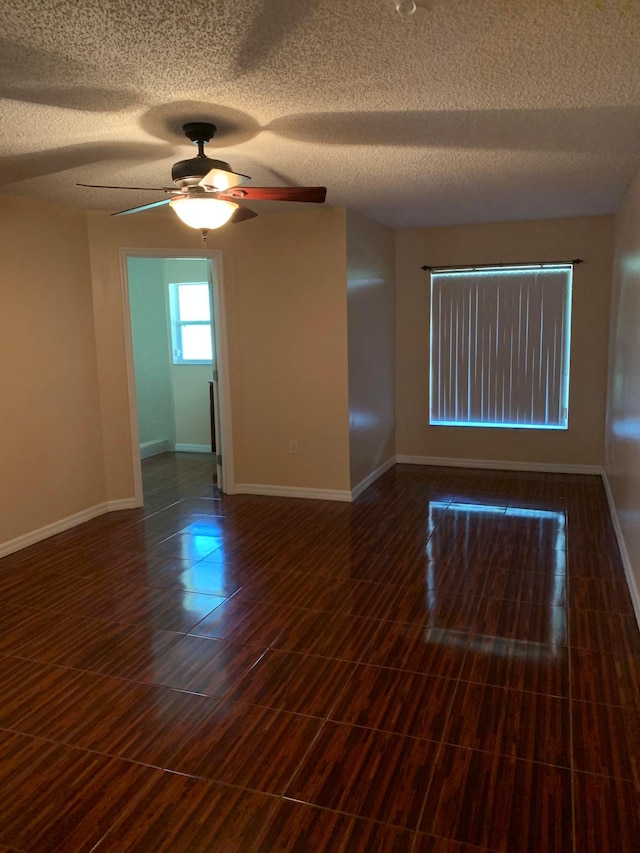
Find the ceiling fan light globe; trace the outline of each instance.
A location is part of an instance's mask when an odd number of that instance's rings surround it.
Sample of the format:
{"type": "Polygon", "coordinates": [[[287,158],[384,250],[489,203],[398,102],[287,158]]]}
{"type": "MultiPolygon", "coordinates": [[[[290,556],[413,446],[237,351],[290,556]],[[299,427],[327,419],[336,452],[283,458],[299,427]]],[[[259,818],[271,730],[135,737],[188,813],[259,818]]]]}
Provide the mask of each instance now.
{"type": "Polygon", "coordinates": [[[238,209],[239,205],[234,202],[216,198],[196,198],[182,197],[170,200],[170,206],[187,226],[200,230],[210,230],[218,228],[228,222],[234,212],[238,209]]]}

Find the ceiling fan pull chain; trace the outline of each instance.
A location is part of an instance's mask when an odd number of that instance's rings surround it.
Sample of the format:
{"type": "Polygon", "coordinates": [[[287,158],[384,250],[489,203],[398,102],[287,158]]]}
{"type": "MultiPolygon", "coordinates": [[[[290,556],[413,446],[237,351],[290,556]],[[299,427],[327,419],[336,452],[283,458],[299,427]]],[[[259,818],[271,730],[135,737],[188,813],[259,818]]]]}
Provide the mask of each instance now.
{"type": "Polygon", "coordinates": [[[201,230],[202,240],[202,246],[203,250],[206,250],[206,242],[208,231],[207,229],[203,229],[201,230]]]}

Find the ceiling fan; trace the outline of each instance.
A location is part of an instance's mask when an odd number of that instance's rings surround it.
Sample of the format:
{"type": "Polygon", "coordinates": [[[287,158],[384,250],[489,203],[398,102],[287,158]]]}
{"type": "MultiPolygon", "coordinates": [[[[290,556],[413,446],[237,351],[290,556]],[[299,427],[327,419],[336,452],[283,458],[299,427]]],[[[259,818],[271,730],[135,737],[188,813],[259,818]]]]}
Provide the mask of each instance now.
{"type": "Polygon", "coordinates": [[[77,186],[97,188],[160,191],[172,197],[121,211],[111,215],[121,216],[140,212],[169,204],[184,223],[203,232],[220,227],[228,222],[237,223],[258,216],[255,212],[243,204],[244,200],[260,200],[323,203],[326,197],[326,187],[251,187],[243,186],[250,180],[248,176],[233,172],[228,163],[210,158],[204,152],[204,146],[215,136],[216,126],[207,122],[192,122],[182,125],[185,136],[198,146],[198,153],[196,157],[176,162],[172,168],[173,187],[127,187],[81,184],[77,186]]]}

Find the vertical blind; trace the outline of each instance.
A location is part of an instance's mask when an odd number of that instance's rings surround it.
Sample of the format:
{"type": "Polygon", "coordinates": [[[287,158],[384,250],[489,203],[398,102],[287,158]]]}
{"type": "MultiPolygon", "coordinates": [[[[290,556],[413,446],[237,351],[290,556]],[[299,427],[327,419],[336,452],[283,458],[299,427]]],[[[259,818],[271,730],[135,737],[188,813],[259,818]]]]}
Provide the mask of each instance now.
{"type": "Polygon", "coordinates": [[[430,385],[430,424],[479,426],[566,429],[568,421],[569,351],[570,337],[572,264],[543,265],[431,271],[430,385]]]}

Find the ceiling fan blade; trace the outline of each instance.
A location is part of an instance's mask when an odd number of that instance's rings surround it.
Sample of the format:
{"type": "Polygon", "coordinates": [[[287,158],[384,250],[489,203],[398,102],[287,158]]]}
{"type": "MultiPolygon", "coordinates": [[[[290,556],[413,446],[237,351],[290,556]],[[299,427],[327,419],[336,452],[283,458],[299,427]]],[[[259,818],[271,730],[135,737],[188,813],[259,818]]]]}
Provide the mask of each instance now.
{"type": "Polygon", "coordinates": [[[245,187],[241,188],[233,188],[219,193],[220,197],[235,199],[264,200],[277,201],[324,203],[326,196],[326,187],[245,187]]]}
{"type": "Polygon", "coordinates": [[[238,208],[229,220],[231,224],[238,223],[255,217],[259,215],[252,210],[244,206],[239,206],[238,208]]]}
{"type": "Polygon", "coordinates": [[[118,216],[130,214],[140,212],[157,207],[169,204],[172,199],[165,199],[163,200],[148,204],[128,209],[111,214],[113,216],[118,216]]]}
{"type": "Polygon", "coordinates": [[[201,180],[198,185],[207,188],[224,191],[245,183],[251,179],[248,176],[218,168],[212,168],[201,180]]]}
{"type": "Polygon", "coordinates": [[[75,185],[82,187],[94,188],[115,189],[137,190],[141,190],[171,192],[178,192],[180,191],[173,188],[161,187],[132,187],[100,185],[91,185],[82,183],[78,183],[75,185]]]}

